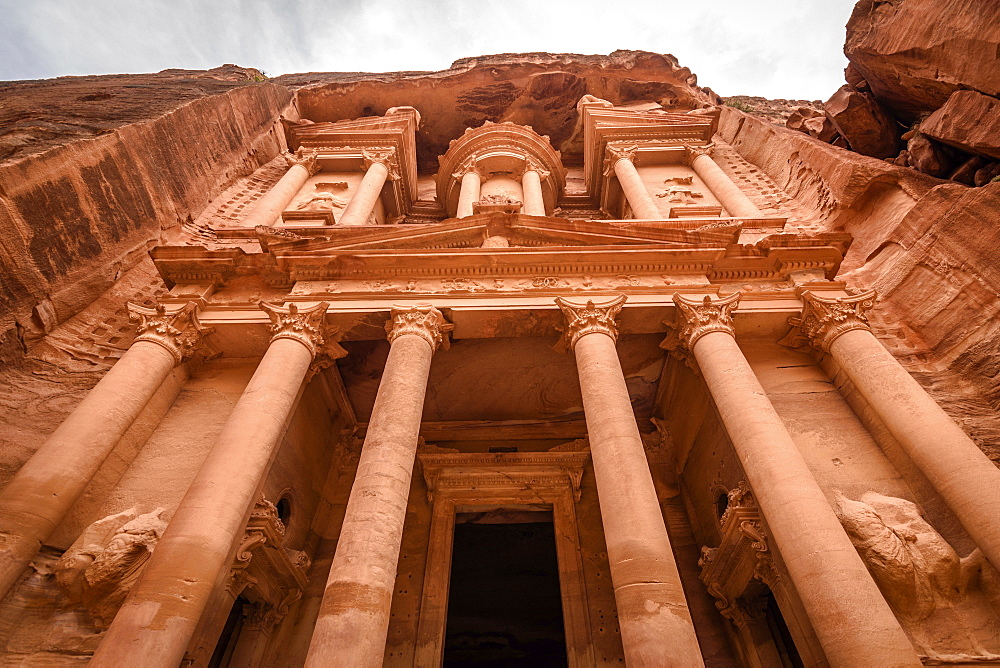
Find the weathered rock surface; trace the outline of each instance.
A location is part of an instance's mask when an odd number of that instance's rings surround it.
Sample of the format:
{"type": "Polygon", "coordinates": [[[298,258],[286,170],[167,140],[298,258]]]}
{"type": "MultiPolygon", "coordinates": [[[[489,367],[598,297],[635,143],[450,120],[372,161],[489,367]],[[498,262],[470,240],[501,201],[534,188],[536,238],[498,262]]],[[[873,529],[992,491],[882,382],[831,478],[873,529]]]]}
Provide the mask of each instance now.
{"type": "Polygon", "coordinates": [[[894,157],[898,152],[898,141],[899,129],[896,123],[870,94],[854,90],[850,85],[844,85],[824,104],[825,114],[838,133],[845,138],[853,150],[864,155],[879,158],[894,157]]]}
{"type": "Polygon", "coordinates": [[[222,188],[273,158],[281,148],[282,134],[276,120],[293,98],[287,88],[247,80],[256,70],[228,67],[208,72],[172,71],[157,74],[70,78],[36,82],[12,82],[0,88],[4,101],[0,127],[10,128],[0,139],[0,150],[7,150],[7,159],[0,162],[0,235],[7,240],[0,252],[0,272],[4,277],[4,290],[0,292],[0,360],[15,363],[34,342],[92,302],[145,255],[146,247],[200,212],[222,188]],[[242,77],[242,81],[222,80],[218,77],[242,77]]]}
{"type": "Polygon", "coordinates": [[[920,123],[920,132],[939,141],[967,152],[994,159],[1000,159],[1000,99],[969,90],[960,90],[953,93],[945,104],[920,123]]]}
{"type": "Polygon", "coordinates": [[[942,106],[952,93],[963,87],[993,96],[1000,96],[1000,71],[997,48],[1000,43],[1000,3],[980,0],[859,0],[847,24],[847,36],[844,50],[854,70],[866,81],[877,100],[903,120],[911,120],[921,113],[933,111],[942,106]]]}
{"type": "Polygon", "coordinates": [[[777,124],[783,124],[797,112],[803,109],[818,111],[822,114],[822,102],[818,100],[814,101],[800,100],[770,99],[757,96],[747,96],[741,95],[722,98],[726,105],[777,124]]]}
{"type": "Polygon", "coordinates": [[[785,121],[785,126],[791,129],[806,133],[823,141],[832,141],[838,133],[836,128],[823,111],[807,107],[799,107],[792,112],[785,121]]]}
{"type": "Polygon", "coordinates": [[[420,109],[423,121],[417,136],[418,163],[422,171],[434,171],[437,166],[437,156],[445,154],[449,142],[469,128],[481,126],[484,121],[507,121],[530,126],[539,134],[548,136],[556,149],[562,151],[564,162],[580,161],[583,137],[576,134],[576,104],[585,93],[619,104],[648,100],[681,109],[694,109],[720,103],[713,91],[697,87],[697,77],[670,55],[621,50],[607,56],[538,53],[493,55],[458,60],[447,70],[436,72],[403,72],[379,74],[337,73],[286,74],[271,81],[296,89],[302,117],[319,122],[384,114],[390,107],[410,105],[420,109]]]}

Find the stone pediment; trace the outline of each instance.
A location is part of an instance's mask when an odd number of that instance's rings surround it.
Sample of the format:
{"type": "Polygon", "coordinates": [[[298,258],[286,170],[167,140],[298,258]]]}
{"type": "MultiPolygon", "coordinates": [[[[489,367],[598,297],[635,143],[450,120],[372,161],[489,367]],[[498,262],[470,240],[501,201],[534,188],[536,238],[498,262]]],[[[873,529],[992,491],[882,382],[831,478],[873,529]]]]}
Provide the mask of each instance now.
{"type": "Polygon", "coordinates": [[[435,224],[329,228],[323,230],[324,237],[296,237],[296,232],[263,230],[259,233],[267,248],[278,256],[291,252],[310,255],[348,251],[422,249],[480,248],[488,237],[503,237],[510,248],[525,247],[682,246],[726,246],[735,242],[741,229],[740,221],[689,221],[684,227],[653,224],[624,226],[595,221],[541,218],[519,214],[487,213],[435,224]]]}

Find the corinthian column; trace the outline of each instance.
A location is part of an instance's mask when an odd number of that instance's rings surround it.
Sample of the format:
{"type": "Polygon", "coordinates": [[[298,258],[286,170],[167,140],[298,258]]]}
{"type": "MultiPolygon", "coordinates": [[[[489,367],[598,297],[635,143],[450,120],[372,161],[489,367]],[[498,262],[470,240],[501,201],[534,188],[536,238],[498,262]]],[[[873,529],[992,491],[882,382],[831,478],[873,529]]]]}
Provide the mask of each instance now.
{"type": "Polygon", "coordinates": [[[614,319],[627,298],[621,296],[607,303],[579,305],[560,298],[556,300],[567,320],[562,345],[573,348],[576,359],[607,547],[608,557],[626,662],[632,666],[702,666],[703,661],[656,495],[616,349],[617,330],[614,319]]]}
{"type": "Polygon", "coordinates": [[[633,162],[634,157],[638,149],[635,145],[628,146],[609,144],[607,148],[608,154],[608,166],[616,175],[632,210],[634,218],[642,220],[662,220],[662,215],[645,186],[633,162]]]}
{"type": "Polygon", "coordinates": [[[550,175],[549,173],[529,163],[526,168],[521,177],[521,181],[524,204],[523,205],[523,213],[527,215],[538,216],[545,216],[546,212],[541,182],[550,175]]]}
{"type": "Polygon", "coordinates": [[[285,158],[289,166],[288,170],[281,178],[257,203],[242,223],[243,227],[272,226],[281,214],[310,177],[318,171],[317,155],[315,151],[306,150],[300,147],[294,154],[288,153],[285,158]]]}
{"type": "Polygon", "coordinates": [[[790,320],[798,329],[798,333],[818,349],[831,354],[894,437],[954,513],[970,536],[994,566],[1000,568],[1000,471],[968,436],[900,365],[871,332],[865,312],[875,304],[876,292],[870,291],[859,295],[843,298],[824,297],[810,292],[803,293],[805,306],[802,317],[790,320]]]}
{"type": "Polygon", "coordinates": [[[437,348],[447,346],[446,333],[452,329],[438,310],[429,305],[393,308],[391,320],[385,325],[391,346],[377,394],[353,485],[306,661],[307,668],[334,666],[364,668],[382,666],[397,565],[428,376],[432,357],[437,348]]]}
{"type": "Polygon", "coordinates": [[[845,668],[864,665],[895,666],[921,666],[919,659],[854,547],[825,496],[737,344],[730,314],[738,305],[739,294],[719,300],[690,301],[675,294],[677,340],[666,344],[693,353],[759,506],[830,665],[845,668]]]}
{"type": "Polygon", "coordinates": [[[390,178],[394,180],[400,178],[396,161],[395,149],[389,148],[372,148],[363,150],[364,161],[366,172],[356,191],[349,202],[337,224],[344,225],[367,225],[386,180],[390,178]]]}
{"type": "Polygon", "coordinates": [[[190,302],[178,309],[169,311],[163,304],[151,309],[129,304],[130,318],[137,323],[137,336],[132,345],[17,473],[0,495],[0,598],[8,591],[84,490],[92,478],[172,370],[192,353],[202,335],[209,331],[198,323],[196,304],[190,302]]]}
{"type": "Polygon", "coordinates": [[[470,161],[465,164],[461,170],[453,174],[453,178],[461,179],[461,186],[456,214],[456,218],[462,218],[470,216],[474,214],[473,205],[480,197],[482,178],[476,168],[475,156],[470,161]]]}
{"type": "Polygon", "coordinates": [[[697,147],[685,146],[686,154],[689,163],[696,173],[731,216],[738,217],[760,217],[762,213],[745,194],[722,170],[711,157],[712,146],[697,147]]]}
{"type": "Polygon", "coordinates": [[[270,343],[256,370],[169,523],[146,566],[94,655],[91,665],[112,667],[141,664],[146,667],[176,668],[180,662],[215,588],[222,585],[266,474],[274,458],[312,362],[322,345],[325,353],[337,357],[347,354],[333,341],[324,341],[322,322],[329,304],[321,303],[305,310],[262,303],[272,322],[270,343]]]}

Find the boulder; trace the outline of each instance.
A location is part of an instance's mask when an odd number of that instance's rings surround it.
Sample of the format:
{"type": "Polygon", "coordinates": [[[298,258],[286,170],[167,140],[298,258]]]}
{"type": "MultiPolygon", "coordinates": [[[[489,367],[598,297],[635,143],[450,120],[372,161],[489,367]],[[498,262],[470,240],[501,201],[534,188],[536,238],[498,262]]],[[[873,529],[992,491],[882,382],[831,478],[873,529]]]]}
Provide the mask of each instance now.
{"type": "Polygon", "coordinates": [[[791,112],[785,123],[786,127],[808,134],[825,142],[829,142],[833,140],[838,132],[823,112],[809,107],[799,107],[791,112]]]}
{"type": "Polygon", "coordinates": [[[953,165],[945,150],[940,146],[920,132],[912,132],[907,144],[909,166],[929,175],[945,179],[951,171],[953,165]]]}
{"type": "Polygon", "coordinates": [[[898,152],[898,125],[885,111],[871,94],[859,91],[848,85],[844,85],[824,104],[825,114],[837,132],[846,139],[851,149],[862,154],[878,158],[895,157],[898,152]]]}
{"type": "Polygon", "coordinates": [[[844,51],[851,64],[852,76],[864,79],[877,100],[900,119],[912,120],[922,113],[934,111],[945,103],[953,92],[961,88],[972,89],[988,95],[1000,96],[1000,69],[997,65],[997,49],[1000,42],[1000,3],[995,0],[859,0],[848,22],[844,51]]]}
{"type": "Polygon", "coordinates": [[[963,151],[994,159],[1000,159],[1000,99],[969,90],[954,91],[943,106],[933,113],[920,124],[920,132],[941,142],[957,148],[963,151]]]}

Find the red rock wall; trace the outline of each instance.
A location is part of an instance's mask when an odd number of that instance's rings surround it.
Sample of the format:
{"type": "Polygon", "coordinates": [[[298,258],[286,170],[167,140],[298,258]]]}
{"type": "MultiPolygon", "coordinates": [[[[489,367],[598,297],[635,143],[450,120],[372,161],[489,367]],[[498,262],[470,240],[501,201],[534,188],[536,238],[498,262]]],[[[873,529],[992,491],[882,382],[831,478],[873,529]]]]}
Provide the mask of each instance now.
{"type": "Polygon", "coordinates": [[[33,342],[90,304],[131,267],[146,257],[145,250],[181,223],[197,215],[230,182],[274,158],[284,141],[275,121],[293,98],[286,88],[260,82],[184,102],[161,115],[125,125],[90,139],[64,142],[39,154],[24,150],[0,164],[0,271],[4,284],[0,296],[0,362],[16,365],[33,342]]]}

